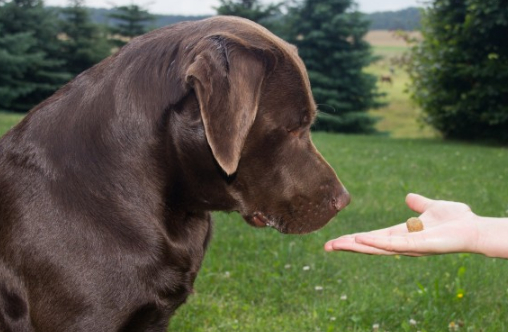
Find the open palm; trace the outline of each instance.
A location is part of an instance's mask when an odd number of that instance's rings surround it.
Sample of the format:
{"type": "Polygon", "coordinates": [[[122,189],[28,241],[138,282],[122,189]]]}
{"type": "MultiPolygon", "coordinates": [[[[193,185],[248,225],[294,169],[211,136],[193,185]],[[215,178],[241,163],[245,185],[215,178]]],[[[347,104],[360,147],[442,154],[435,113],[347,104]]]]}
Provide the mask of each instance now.
{"type": "Polygon", "coordinates": [[[424,223],[424,230],[420,232],[409,233],[405,223],[382,229],[369,232],[346,235],[330,241],[325,244],[325,250],[351,251],[368,254],[387,255],[400,254],[414,256],[459,252],[475,252],[478,240],[477,217],[466,204],[454,202],[433,200],[416,194],[409,194],[406,198],[407,205],[414,211],[421,214],[419,218],[424,223]]]}

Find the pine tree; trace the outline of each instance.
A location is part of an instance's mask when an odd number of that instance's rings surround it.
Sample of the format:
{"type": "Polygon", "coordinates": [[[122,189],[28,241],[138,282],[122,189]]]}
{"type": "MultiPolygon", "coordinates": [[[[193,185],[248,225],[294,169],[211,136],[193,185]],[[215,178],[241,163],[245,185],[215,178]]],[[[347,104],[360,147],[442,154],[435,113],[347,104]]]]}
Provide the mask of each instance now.
{"type": "Polygon", "coordinates": [[[154,16],[144,9],[137,5],[131,5],[127,6],[123,6],[115,7],[113,13],[107,16],[113,19],[113,25],[111,28],[111,32],[118,37],[116,41],[119,46],[124,45],[128,40],[145,33],[149,30],[149,24],[155,20],[154,16]]]}
{"type": "Polygon", "coordinates": [[[263,5],[260,0],[220,0],[220,7],[215,8],[218,15],[230,15],[243,17],[263,25],[269,25],[271,19],[279,15],[282,3],[275,4],[263,5]]]}
{"type": "Polygon", "coordinates": [[[264,5],[261,0],[220,0],[220,6],[215,8],[218,15],[226,15],[237,16],[245,18],[255,22],[265,27],[275,34],[282,37],[286,35],[287,26],[285,16],[282,11],[286,4],[287,0],[281,2],[264,5]]]}
{"type": "Polygon", "coordinates": [[[63,39],[63,51],[66,61],[66,68],[71,74],[76,75],[96,64],[106,57],[111,54],[111,46],[106,38],[106,34],[102,32],[98,26],[92,22],[88,9],[83,8],[84,0],[70,0],[70,6],[62,10],[63,18],[62,25],[62,31],[65,35],[63,39]]]}
{"type": "Polygon", "coordinates": [[[0,110],[10,110],[12,104],[15,100],[28,94],[35,88],[34,84],[23,80],[25,73],[31,68],[36,67],[42,61],[44,56],[42,52],[32,53],[28,51],[37,43],[30,32],[25,33],[5,34],[2,24],[0,26],[0,110]]]}
{"type": "Polygon", "coordinates": [[[352,0],[305,0],[302,4],[290,10],[290,41],[298,47],[299,53],[307,67],[314,97],[321,111],[314,129],[332,131],[366,133],[374,132],[375,119],[369,116],[366,112],[370,109],[382,106],[378,99],[381,94],[376,90],[376,76],[365,73],[363,69],[375,60],[372,54],[370,46],[364,39],[364,35],[368,32],[369,23],[365,20],[363,15],[354,9],[352,0]]]}
{"type": "Polygon", "coordinates": [[[14,0],[0,5],[0,22],[2,22],[2,41],[7,44],[11,40],[16,40],[16,45],[8,45],[3,49],[4,59],[16,67],[2,69],[4,77],[8,79],[0,81],[0,87],[3,91],[12,88],[8,102],[2,101],[3,107],[16,111],[26,111],[46,98],[67,81],[70,77],[63,66],[64,62],[61,56],[61,43],[58,39],[57,18],[56,13],[44,8],[42,0],[14,0]],[[24,57],[28,62],[19,61],[24,57]],[[16,38],[20,38],[19,42],[16,38]]]}

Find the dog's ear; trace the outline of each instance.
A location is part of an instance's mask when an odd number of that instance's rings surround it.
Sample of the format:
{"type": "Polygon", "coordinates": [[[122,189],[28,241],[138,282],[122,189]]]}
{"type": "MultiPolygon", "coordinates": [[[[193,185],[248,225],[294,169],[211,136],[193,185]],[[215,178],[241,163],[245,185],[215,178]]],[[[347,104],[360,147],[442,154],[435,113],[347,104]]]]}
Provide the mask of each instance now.
{"type": "Polygon", "coordinates": [[[267,71],[266,52],[258,50],[246,45],[240,40],[233,36],[225,35],[214,35],[208,37],[197,46],[198,52],[186,73],[186,82],[192,86],[198,99],[207,140],[213,154],[220,167],[229,175],[236,173],[244,143],[257,114],[262,85],[267,71]]]}

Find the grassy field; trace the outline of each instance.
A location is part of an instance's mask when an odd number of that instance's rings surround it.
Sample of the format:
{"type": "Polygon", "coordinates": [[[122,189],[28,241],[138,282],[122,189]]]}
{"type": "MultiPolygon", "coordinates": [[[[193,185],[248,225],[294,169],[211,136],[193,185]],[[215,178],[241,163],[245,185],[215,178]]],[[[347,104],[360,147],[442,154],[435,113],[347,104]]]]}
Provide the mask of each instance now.
{"type": "MultiPolygon", "coordinates": [[[[459,331],[491,332],[508,331],[506,316],[508,308],[508,261],[467,254],[460,254],[418,258],[369,256],[347,253],[326,253],[322,248],[325,241],[346,233],[379,228],[401,222],[414,215],[403,203],[407,192],[416,192],[436,198],[467,202],[478,214],[500,217],[508,217],[508,166],[508,149],[441,141],[429,128],[420,128],[416,120],[419,111],[412,106],[403,90],[407,78],[401,70],[395,69],[394,84],[381,86],[391,105],[371,113],[383,117],[378,129],[390,132],[390,137],[349,136],[314,132],[313,137],[318,148],[334,168],[352,195],[352,204],[320,231],[304,236],[282,235],[271,229],[255,229],[249,226],[236,214],[216,213],[214,236],[195,286],[196,292],[172,319],[169,330],[201,332],[244,331],[248,332],[269,331],[287,332],[348,331],[376,332],[387,331],[459,331]]],[[[389,71],[389,57],[400,53],[405,47],[384,41],[374,45],[376,53],[385,58],[367,69],[378,76],[389,71]]],[[[0,135],[21,117],[0,112],[0,135]]]]}
{"type": "Polygon", "coordinates": [[[418,140],[338,135],[314,133],[315,144],[335,169],[353,196],[352,204],[321,231],[305,236],[281,235],[272,230],[257,230],[247,226],[237,214],[216,214],[216,232],[196,284],[197,293],[177,313],[170,326],[175,331],[377,331],[372,327],[378,323],[380,331],[447,331],[450,324],[460,326],[462,331],[507,331],[508,325],[505,314],[508,307],[508,285],[504,279],[508,272],[507,261],[464,254],[419,258],[365,256],[348,253],[326,253],[321,249],[325,241],[346,233],[383,227],[403,221],[414,214],[403,204],[406,192],[414,191],[433,197],[467,202],[479,214],[508,217],[508,191],[501,189],[508,180],[508,151],[504,149],[441,142],[437,140],[418,140]]]}
{"type": "MultiPolygon", "coordinates": [[[[373,46],[374,54],[380,56],[380,60],[374,63],[365,70],[379,78],[384,75],[391,76],[392,84],[384,82],[379,82],[378,85],[380,91],[387,95],[382,100],[389,105],[380,109],[370,111],[371,114],[381,119],[377,126],[378,131],[388,133],[391,137],[398,138],[432,138],[439,135],[429,127],[424,125],[418,121],[420,110],[412,103],[406,90],[409,81],[407,73],[401,68],[392,63],[392,59],[399,57],[407,50],[407,46],[400,38],[396,38],[391,31],[370,31],[366,38],[373,46]]],[[[413,34],[415,38],[418,35],[413,34]]]]}
{"type": "Polygon", "coordinates": [[[0,135],[2,135],[7,131],[13,126],[21,120],[22,116],[22,115],[14,113],[9,113],[0,111],[0,135]]]}

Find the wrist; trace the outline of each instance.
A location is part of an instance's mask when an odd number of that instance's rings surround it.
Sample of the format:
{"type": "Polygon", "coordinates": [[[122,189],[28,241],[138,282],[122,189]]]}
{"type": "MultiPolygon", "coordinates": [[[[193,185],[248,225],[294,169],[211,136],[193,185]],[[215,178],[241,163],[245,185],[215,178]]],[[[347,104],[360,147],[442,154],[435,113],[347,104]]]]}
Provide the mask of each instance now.
{"type": "Polygon", "coordinates": [[[482,254],[488,257],[508,258],[508,241],[506,240],[508,237],[508,218],[496,218],[476,216],[475,221],[477,228],[477,232],[476,247],[474,251],[476,253],[482,254]]]}

